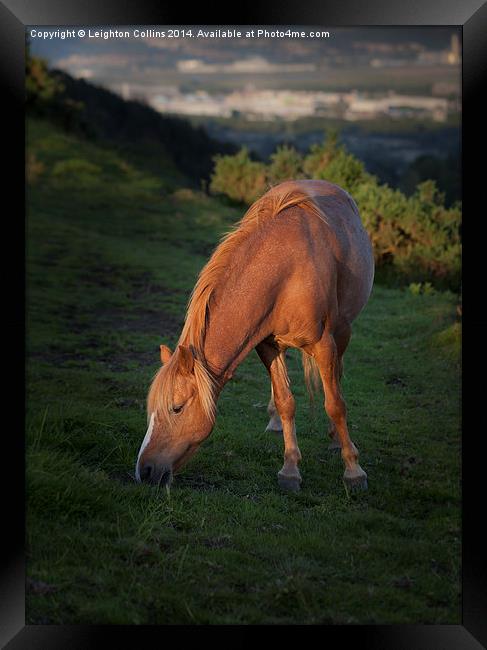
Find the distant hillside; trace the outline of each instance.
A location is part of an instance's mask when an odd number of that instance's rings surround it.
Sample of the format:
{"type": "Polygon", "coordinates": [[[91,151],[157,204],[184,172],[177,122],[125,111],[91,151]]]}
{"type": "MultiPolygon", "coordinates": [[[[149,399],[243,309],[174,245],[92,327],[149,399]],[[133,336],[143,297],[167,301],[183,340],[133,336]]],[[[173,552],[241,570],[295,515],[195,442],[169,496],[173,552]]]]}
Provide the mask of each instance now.
{"type": "Polygon", "coordinates": [[[127,101],[112,92],[80,79],[76,79],[62,71],[48,71],[48,75],[58,83],[59,90],[48,102],[44,102],[39,111],[39,105],[34,102],[31,106],[32,110],[74,132],[80,132],[92,138],[113,141],[123,146],[129,145],[137,150],[142,145],[149,145],[153,156],[159,145],[174,162],[177,168],[198,187],[201,179],[208,180],[213,167],[213,157],[218,153],[236,153],[237,147],[230,143],[223,143],[211,138],[203,127],[192,125],[185,120],[173,117],[164,117],[149,106],[137,101],[127,101]]]}

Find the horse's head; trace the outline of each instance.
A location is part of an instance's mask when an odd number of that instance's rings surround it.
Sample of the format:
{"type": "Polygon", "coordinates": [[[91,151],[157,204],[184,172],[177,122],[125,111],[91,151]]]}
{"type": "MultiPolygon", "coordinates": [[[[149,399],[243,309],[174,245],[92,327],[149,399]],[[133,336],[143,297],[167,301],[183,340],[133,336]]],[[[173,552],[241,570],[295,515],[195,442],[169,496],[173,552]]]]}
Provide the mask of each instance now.
{"type": "Polygon", "coordinates": [[[214,411],[215,407],[214,386],[210,375],[191,347],[179,345],[174,355],[167,346],[160,345],[162,366],[155,377],[150,389],[147,402],[148,414],[148,429],[140,449],[136,465],[136,480],[165,486],[171,482],[173,473],[182,467],[211,432],[214,424],[214,411]]]}

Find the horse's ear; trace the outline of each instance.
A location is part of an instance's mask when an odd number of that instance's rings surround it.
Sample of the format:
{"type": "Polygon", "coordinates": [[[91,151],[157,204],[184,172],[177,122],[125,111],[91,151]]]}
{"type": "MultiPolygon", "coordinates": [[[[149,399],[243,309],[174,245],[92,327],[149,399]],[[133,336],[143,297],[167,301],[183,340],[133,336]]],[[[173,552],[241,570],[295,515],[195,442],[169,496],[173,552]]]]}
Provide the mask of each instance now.
{"type": "Polygon", "coordinates": [[[168,363],[172,355],[172,353],[169,347],[165,345],[160,345],[160,355],[162,364],[164,365],[168,363]]]}
{"type": "Polygon", "coordinates": [[[188,346],[179,345],[178,348],[179,358],[179,362],[178,366],[182,374],[191,374],[193,370],[194,366],[194,356],[192,350],[188,346]]]}

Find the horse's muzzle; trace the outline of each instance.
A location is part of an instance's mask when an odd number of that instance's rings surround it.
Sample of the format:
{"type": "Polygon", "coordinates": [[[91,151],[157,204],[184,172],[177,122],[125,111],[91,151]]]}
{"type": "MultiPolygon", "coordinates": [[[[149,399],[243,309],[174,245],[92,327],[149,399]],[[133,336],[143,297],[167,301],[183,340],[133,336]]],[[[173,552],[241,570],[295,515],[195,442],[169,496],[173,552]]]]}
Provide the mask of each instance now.
{"type": "Polygon", "coordinates": [[[157,467],[154,463],[148,462],[139,469],[140,481],[143,482],[163,487],[171,483],[173,474],[172,473],[172,468],[163,466],[157,467]]]}

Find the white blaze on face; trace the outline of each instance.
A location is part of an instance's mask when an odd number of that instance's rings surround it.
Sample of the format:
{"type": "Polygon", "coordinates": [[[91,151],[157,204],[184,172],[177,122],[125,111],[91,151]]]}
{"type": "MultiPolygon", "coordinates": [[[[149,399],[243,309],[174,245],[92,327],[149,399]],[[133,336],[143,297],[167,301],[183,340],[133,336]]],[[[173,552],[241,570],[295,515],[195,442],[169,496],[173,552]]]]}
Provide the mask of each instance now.
{"type": "Polygon", "coordinates": [[[155,417],[154,411],[151,416],[149,424],[148,429],[144,438],[137,458],[135,475],[137,482],[141,482],[139,470],[139,463],[142,453],[149,443],[151,438],[154,425],[155,417]]]}

